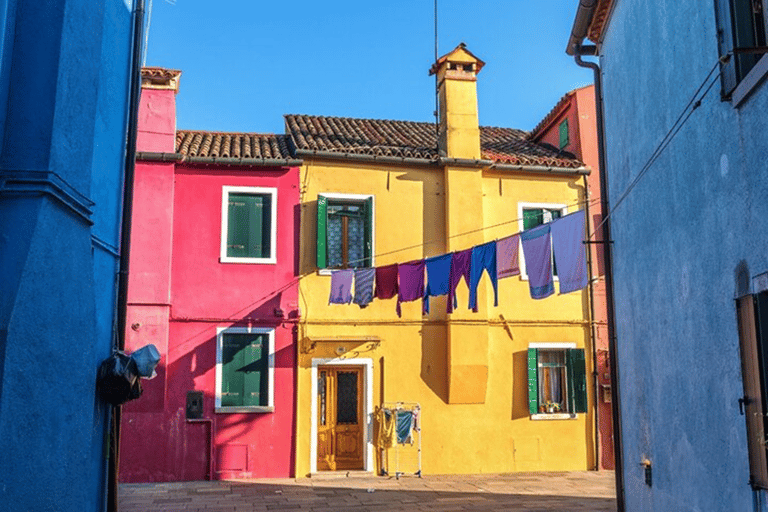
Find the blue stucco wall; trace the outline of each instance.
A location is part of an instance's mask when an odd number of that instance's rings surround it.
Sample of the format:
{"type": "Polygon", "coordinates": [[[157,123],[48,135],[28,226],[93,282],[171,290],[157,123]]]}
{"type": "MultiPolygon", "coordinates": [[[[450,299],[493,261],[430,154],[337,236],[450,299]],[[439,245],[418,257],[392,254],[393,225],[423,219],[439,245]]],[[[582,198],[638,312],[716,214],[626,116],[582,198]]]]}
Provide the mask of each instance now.
{"type": "Polygon", "coordinates": [[[128,107],[131,45],[131,4],[123,0],[63,0],[40,2],[33,0],[10,0],[0,3],[0,60],[0,106],[7,105],[0,120],[0,417],[0,503],[9,510],[60,510],[99,511],[105,508],[106,487],[108,408],[96,395],[96,374],[99,363],[109,355],[113,342],[128,107]]]}
{"type": "MultiPolygon", "coordinates": [[[[612,215],[615,291],[625,485],[627,510],[753,511],[755,496],[750,488],[745,421],[736,402],[743,394],[735,305],[737,266],[745,262],[751,276],[768,270],[768,141],[768,84],[764,84],[738,109],[720,99],[719,81],[650,171],[612,215]],[[647,457],[653,468],[653,487],[646,486],[640,461],[647,457]]],[[[610,201],[613,205],[636,176],[718,59],[714,6],[712,1],[617,0],[601,50],[610,201]]]]}

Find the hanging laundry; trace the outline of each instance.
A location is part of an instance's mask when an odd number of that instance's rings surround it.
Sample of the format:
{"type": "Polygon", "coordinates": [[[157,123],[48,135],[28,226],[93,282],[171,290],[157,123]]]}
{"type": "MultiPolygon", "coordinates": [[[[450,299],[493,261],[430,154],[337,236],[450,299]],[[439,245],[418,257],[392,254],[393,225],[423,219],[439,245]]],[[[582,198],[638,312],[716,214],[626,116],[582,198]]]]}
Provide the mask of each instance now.
{"type": "Polygon", "coordinates": [[[477,296],[477,288],[482,276],[483,270],[487,271],[491,281],[494,291],[494,306],[498,306],[497,266],[496,253],[497,249],[495,240],[472,248],[471,257],[471,268],[469,286],[469,308],[478,313],[477,296]]]}
{"type": "Polygon", "coordinates": [[[426,259],[425,261],[427,273],[427,282],[424,300],[423,313],[429,313],[429,297],[434,296],[445,295],[449,293],[450,285],[450,273],[452,258],[453,255],[451,253],[426,259]]]}
{"type": "Polygon", "coordinates": [[[397,442],[400,444],[413,443],[412,432],[414,423],[413,421],[414,417],[411,411],[398,410],[396,416],[397,428],[396,426],[397,434],[397,442]]]}
{"type": "Polygon", "coordinates": [[[551,254],[550,223],[520,233],[528,277],[531,297],[535,299],[543,299],[555,293],[552,273],[551,254]]]}
{"type": "Polygon", "coordinates": [[[496,251],[497,265],[497,278],[500,279],[513,276],[520,274],[519,261],[519,234],[515,234],[497,241],[496,251]]]}
{"type": "Polygon", "coordinates": [[[586,251],[583,243],[585,232],[585,210],[581,210],[561,218],[552,223],[551,230],[554,255],[559,281],[560,295],[582,289],[588,285],[588,276],[586,260],[586,251]]]}
{"type": "Polygon", "coordinates": [[[331,272],[331,288],[329,300],[329,304],[349,304],[352,300],[352,296],[351,292],[354,274],[354,270],[336,270],[331,272]]]}
{"type": "Polygon", "coordinates": [[[382,448],[389,448],[394,445],[395,431],[395,418],[393,413],[387,409],[378,409],[378,446],[382,448]]]}
{"type": "Polygon", "coordinates": [[[376,273],[375,278],[376,286],[375,297],[378,299],[388,299],[394,297],[398,292],[398,263],[390,265],[376,268],[376,273]]]}
{"type": "Polygon", "coordinates": [[[449,278],[450,282],[447,306],[447,312],[450,313],[457,307],[456,300],[456,289],[463,276],[466,282],[469,287],[470,279],[471,257],[472,249],[466,249],[466,250],[453,253],[449,278]]]}
{"type": "Polygon", "coordinates": [[[424,297],[424,282],[425,260],[418,260],[405,263],[398,265],[398,296],[396,310],[398,317],[401,317],[401,303],[413,301],[424,297]]]}
{"type": "Polygon", "coordinates": [[[363,308],[365,308],[373,299],[373,288],[376,270],[374,268],[363,268],[354,270],[355,282],[355,290],[353,302],[363,308]]]}

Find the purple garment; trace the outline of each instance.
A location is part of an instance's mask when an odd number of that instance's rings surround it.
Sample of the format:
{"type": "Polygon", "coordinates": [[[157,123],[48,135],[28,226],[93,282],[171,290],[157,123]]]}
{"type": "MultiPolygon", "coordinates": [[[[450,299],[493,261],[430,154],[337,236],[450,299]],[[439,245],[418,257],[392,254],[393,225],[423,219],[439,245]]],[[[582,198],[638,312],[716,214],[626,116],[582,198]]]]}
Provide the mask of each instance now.
{"type": "Polygon", "coordinates": [[[447,312],[450,313],[456,308],[456,289],[462,277],[464,277],[466,283],[469,287],[470,277],[471,259],[472,249],[466,249],[466,250],[453,253],[450,271],[450,285],[447,304],[447,312]]]}
{"type": "Polygon", "coordinates": [[[550,224],[545,224],[526,231],[520,234],[528,277],[531,297],[535,299],[543,299],[554,293],[554,288],[551,259],[551,249],[550,224]]]}
{"type": "Polygon", "coordinates": [[[349,304],[352,300],[352,296],[351,292],[354,274],[354,270],[339,270],[331,272],[331,288],[329,300],[329,304],[349,304]]]}
{"type": "Polygon", "coordinates": [[[553,248],[560,286],[560,295],[582,289],[588,285],[588,276],[586,260],[586,251],[583,242],[585,234],[585,218],[584,209],[558,219],[551,224],[551,231],[553,248]]]}
{"type": "Polygon", "coordinates": [[[515,234],[497,241],[496,252],[497,250],[497,279],[514,276],[520,274],[519,261],[519,234],[515,234]]]}
{"type": "Polygon", "coordinates": [[[401,303],[424,298],[424,282],[425,260],[420,260],[399,264],[398,267],[398,285],[399,291],[396,309],[399,318],[401,315],[401,303]]]}

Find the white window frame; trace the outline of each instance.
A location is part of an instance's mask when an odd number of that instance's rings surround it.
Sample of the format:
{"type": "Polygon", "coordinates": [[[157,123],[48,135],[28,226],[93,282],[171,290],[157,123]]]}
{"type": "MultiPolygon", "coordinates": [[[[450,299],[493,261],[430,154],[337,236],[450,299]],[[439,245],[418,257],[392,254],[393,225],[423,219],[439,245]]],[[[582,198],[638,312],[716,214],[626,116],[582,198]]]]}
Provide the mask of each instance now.
{"type": "MultiPolygon", "coordinates": [[[[523,210],[536,208],[539,209],[548,209],[553,210],[557,209],[561,211],[561,217],[567,216],[568,212],[567,204],[553,203],[518,202],[518,217],[519,231],[521,234],[524,230],[524,219],[523,210]]],[[[520,270],[520,278],[525,281],[529,280],[527,273],[525,259],[522,247],[522,239],[520,242],[519,253],[521,257],[519,258],[520,270]]],[[[558,276],[553,276],[554,281],[559,281],[558,276]]]]}
{"type": "Polygon", "coordinates": [[[221,237],[220,246],[220,263],[259,264],[276,264],[277,236],[277,188],[273,187],[225,186],[222,189],[221,237]],[[241,193],[257,195],[271,195],[270,238],[270,256],[266,258],[232,257],[227,255],[228,215],[228,199],[230,193],[241,193]]]}
{"type": "MultiPolygon", "coordinates": [[[[376,199],[374,194],[358,194],[336,193],[331,193],[319,192],[318,195],[330,200],[353,201],[357,201],[364,202],[370,199],[372,208],[371,217],[371,264],[369,268],[375,268],[375,238],[376,224],[375,220],[376,204],[376,199]]],[[[318,269],[318,275],[330,276],[333,270],[337,270],[339,269],[322,268],[324,269],[318,269]]]]}
{"type": "MultiPolygon", "coordinates": [[[[578,348],[575,342],[541,342],[537,343],[529,343],[528,348],[530,349],[561,350],[574,349],[578,348]]],[[[530,420],[570,420],[578,418],[578,413],[543,413],[530,415],[530,420]]]]}
{"type": "Polygon", "coordinates": [[[275,342],[275,328],[244,327],[218,327],[216,337],[217,343],[215,385],[215,413],[265,413],[274,411],[274,376],[275,342]],[[268,406],[238,406],[240,407],[226,406],[222,407],[221,402],[221,393],[223,357],[223,336],[227,333],[268,334],[268,406]]]}

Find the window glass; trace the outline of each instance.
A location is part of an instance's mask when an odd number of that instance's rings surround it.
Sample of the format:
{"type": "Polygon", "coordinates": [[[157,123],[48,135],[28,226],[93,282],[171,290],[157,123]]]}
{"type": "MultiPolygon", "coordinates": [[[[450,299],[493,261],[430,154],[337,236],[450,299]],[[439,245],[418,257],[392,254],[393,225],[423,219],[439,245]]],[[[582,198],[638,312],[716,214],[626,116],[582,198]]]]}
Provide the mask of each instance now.
{"type": "Polygon", "coordinates": [[[318,198],[317,221],[317,268],[355,268],[368,267],[372,266],[373,232],[373,196],[363,199],[348,199],[331,198],[320,194],[318,198]]]}
{"type": "Polygon", "coordinates": [[[358,371],[351,372],[339,372],[337,375],[337,384],[338,388],[337,397],[337,424],[357,424],[358,402],[357,394],[358,392],[358,371]]]}
{"type": "Polygon", "coordinates": [[[566,385],[567,379],[565,356],[565,350],[539,350],[538,357],[538,371],[539,403],[544,406],[545,410],[539,412],[568,412],[567,402],[565,399],[567,395],[566,385]]]}

